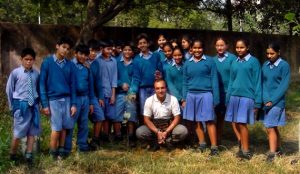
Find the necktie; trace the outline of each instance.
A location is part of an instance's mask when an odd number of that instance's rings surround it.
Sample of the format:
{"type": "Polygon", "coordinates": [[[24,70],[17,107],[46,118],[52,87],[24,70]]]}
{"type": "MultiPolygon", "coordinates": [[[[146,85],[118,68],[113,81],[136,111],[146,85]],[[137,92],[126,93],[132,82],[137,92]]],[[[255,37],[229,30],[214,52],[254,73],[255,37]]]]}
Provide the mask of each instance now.
{"type": "Polygon", "coordinates": [[[33,106],[34,102],[33,86],[33,83],[31,73],[30,71],[27,72],[28,76],[28,81],[27,85],[28,89],[28,102],[29,106],[33,106]]]}

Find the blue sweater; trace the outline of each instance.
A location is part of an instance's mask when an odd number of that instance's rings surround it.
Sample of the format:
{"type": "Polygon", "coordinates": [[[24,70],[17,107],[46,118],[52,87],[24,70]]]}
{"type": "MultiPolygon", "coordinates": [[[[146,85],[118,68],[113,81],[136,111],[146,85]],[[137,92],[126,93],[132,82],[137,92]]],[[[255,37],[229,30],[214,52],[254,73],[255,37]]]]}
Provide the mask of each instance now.
{"type": "Polygon", "coordinates": [[[100,65],[99,61],[93,61],[91,65],[90,66],[91,73],[92,75],[93,82],[94,88],[93,86],[94,90],[94,94],[98,101],[99,99],[103,100],[104,98],[103,89],[102,89],[101,76],[100,65]]]}
{"type": "Polygon", "coordinates": [[[176,67],[175,62],[174,64],[169,66],[166,70],[166,77],[165,79],[168,87],[169,93],[176,97],[178,101],[181,101],[183,98],[182,94],[183,78],[183,64],[178,70],[178,67],[176,67]]]}
{"type": "Polygon", "coordinates": [[[40,79],[40,96],[43,109],[44,108],[49,107],[49,100],[54,100],[66,97],[71,97],[71,105],[76,105],[76,87],[75,77],[73,72],[75,72],[75,68],[74,64],[70,61],[66,59],[65,58],[66,62],[62,69],[55,61],[53,55],[52,55],[45,58],[41,66],[40,79]]]}
{"type": "Polygon", "coordinates": [[[216,66],[214,60],[210,57],[206,55],[203,55],[202,60],[196,63],[193,59],[195,58],[193,57],[187,61],[185,63],[183,67],[183,99],[186,99],[187,93],[187,92],[196,93],[211,92],[213,96],[214,103],[215,107],[219,102],[220,101],[219,96],[219,87],[216,66]]]}
{"type": "Polygon", "coordinates": [[[76,85],[76,95],[79,96],[89,96],[89,101],[90,105],[92,104],[92,100],[94,97],[94,87],[92,74],[89,68],[84,65],[83,65],[80,63],[75,59],[73,59],[73,63],[75,64],[76,69],[75,73],[76,85]]]}
{"type": "Polygon", "coordinates": [[[253,99],[255,102],[255,108],[261,108],[262,98],[261,76],[261,66],[258,60],[254,57],[249,54],[246,57],[250,58],[247,60],[241,61],[237,60],[232,62],[232,65],[230,73],[230,77],[227,95],[227,103],[230,97],[230,96],[234,96],[245,97],[253,99]]]}
{"type": "Polygon", "coordinates": [[[282,59],[281,59],[278,65],[271,68],[270,67],[269,61],[265,62],[262,67],[262,80],[263,92],[262,90],[263,96],[263,103],[272,102],[272,107],[275,106],[279,106],[277,107],[284,108],[285,106],[285,94],[288,88],[290,79],[290,68],[288,63],[282,59]]]}
{"type": "Polygon", "coordinates": [[[225,99],[228,88],[229,81],[230,77],[230,71],[232,62],[236,60],[237,58],[234,54],[227,52],[226,52],[224,57],[226,58],[222,61],[219,61],[219,58],[217,54],[214,58],[214,60],[216,64],[218,76],[219,85],[220,95],[220,102],[224,104],[226,100],[227,99],[225,99]]]}
{"type": "Polygon", "coordinates": [[[148,59],[142,58],[139,54],[135,56],[135,57],[133,61],[133,74],[131,86],[129,92],[130,93],[136,94],[138,91],[140,87],[153,87],[154,79],[155,81],[155,71],[157,70],[161,72],[162,74],[162,65],[161,63],[159,54],[154,52],[150,58],[148,59]]]}
{"type": "Polygon", "coordinates": [[[133,70],[133,63],[131,62],[130,64],[126,65],[125,65],[123,60],[122,57],[117,59],[118,78],[117,89],[117,93],[127,93],[127,91],[125,91],[122,89],[122,85],[125,83],[126,83],[130,86],[132,80],[133,70]]]}

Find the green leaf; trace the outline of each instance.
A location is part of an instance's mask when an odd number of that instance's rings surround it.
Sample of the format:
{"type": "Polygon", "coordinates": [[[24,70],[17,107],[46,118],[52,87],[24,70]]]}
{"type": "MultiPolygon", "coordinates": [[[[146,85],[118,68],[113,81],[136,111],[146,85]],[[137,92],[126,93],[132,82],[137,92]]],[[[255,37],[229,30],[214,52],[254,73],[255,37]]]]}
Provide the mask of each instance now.
{"type": "Polygon", "coordinates": [[[295,14],[295,13],[290,12],[288,13],[284,16],[286,20],[287,19],[289,21],[293,21],[294,20],[296,15],[295,14]]]}

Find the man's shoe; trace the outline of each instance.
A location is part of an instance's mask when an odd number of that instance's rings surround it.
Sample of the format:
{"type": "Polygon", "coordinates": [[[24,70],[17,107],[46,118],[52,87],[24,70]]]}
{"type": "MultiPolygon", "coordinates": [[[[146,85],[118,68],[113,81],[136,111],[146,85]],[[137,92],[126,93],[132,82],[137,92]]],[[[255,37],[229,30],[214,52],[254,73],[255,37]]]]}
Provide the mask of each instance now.
{"type": "Polygon", "coordinates": [[[26,162],[29,168],[32,168],[33,166],[33,154],[32,153],[28,153],[26,152],[25,156],[26,162]]]}
{"type": "Polygon", "coordinates": [[[92,138],[92,139],[89,144],[89,148],[91,151],[95,151],[99,149],[100,147],[99,138],[92,138]]]}
{"type": "Polygon", "coordinates": [[[160,145],[157,143],[152,143],[154,144],[150,145],[149,151],[154,152],[158,151],[160,149],[160,145]]]}

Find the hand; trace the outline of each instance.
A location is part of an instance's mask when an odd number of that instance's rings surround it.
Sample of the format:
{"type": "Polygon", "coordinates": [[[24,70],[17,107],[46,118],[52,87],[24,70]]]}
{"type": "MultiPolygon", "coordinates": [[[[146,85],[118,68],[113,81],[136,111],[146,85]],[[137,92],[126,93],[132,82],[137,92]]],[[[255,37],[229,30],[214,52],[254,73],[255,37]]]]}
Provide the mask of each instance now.
{"type": "Polygon", "coordinates": [[[111,96],[109,104],[111,105],[115,104],[115,95],[112,95],[112,98],[111,96]]]}
{"type": "Polygon", "coordinates": [[[154,76],[155,74],[155,80],[162,79],[162,75],[160,71],[156,70],[154,76]]]}
{"type": "Polygon", "coordinates": [[[272,102],[268,102],[264,105],[267,107],[271,107],[272,106],[272,102]]]}
{"type": "Polygon", "coordinates": [[[167,131],[163,131],[165,132],[162,132],[162,136],[164,140],[167,139],[168,132],[167,131]]]}
{"type": "Polygon", "coordinates": [[[165,143],[165,139],[163,133],[164,132],[158,131],[157,134],[158,144],[164,144],[165,143]]]}
{"type": "Polygon", "coordinates": [[[130,101],[135,101],[136,99],[136,94],[129,94],[128,96],[127,94],[127,99],[130,101]]]}
{"type": "Polygon", "coordinates": [[[78,109],[74,106],[72,106],[71,109],[71,117],[75,116],[75,114],[77,110],[78,109]]]}
{"type": "Polygon", "coordinates": [[[94,107],[95,106],[91,105],[89,107],[89,114],[92,114],[94,111],[94,107]]]}
{"type": "Polygon", "coordinates": [[[122,88],[124,91],[128,91],[129,89],[129,85],[127,83],[123,83],[122,88]]]}
{"type": "Polygon", "coordinates": [[[102,107],[104,107],[104,102],[101,98],[99,101],[99,105],[102,107]]]}
{"type": "Polygon", "coordinates": [[[182,101],[181,107],[182,105],[183,109],[186,105],[186,101],[182,101]]]}
{"type": "Polygon", "coordinates": [[[49,107],[44,108],[42,109],[43,113],[47,116],[50,116],[50,111],[49,107]]]}

